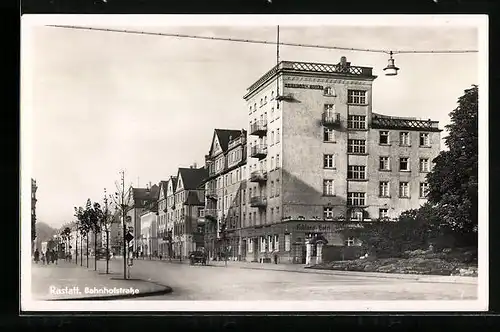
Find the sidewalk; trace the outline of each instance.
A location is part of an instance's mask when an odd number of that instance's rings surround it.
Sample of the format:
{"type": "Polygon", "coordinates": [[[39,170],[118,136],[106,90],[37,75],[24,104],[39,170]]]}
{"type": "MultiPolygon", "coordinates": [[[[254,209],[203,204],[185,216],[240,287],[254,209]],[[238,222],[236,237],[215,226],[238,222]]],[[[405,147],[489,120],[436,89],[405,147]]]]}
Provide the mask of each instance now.
{"type": "Polygon", "coordinates": [[[32,298],[35,300],[103,300],[120,299],[134,297],[139,297],[164,294],[173,291],[170,287],[148,281],[137,279],[130,279],[124,280],[122,274],[110,268],[110,274],[105,274],[101,266],[99,266],[99,271],[94,271],[94,262],[89,259],[89,268],[86,268],[86,261],[83,267],[72,262],[59,261],[57,265],[52,264],[48,265],[36,264],[32,263],[32,298]]]}

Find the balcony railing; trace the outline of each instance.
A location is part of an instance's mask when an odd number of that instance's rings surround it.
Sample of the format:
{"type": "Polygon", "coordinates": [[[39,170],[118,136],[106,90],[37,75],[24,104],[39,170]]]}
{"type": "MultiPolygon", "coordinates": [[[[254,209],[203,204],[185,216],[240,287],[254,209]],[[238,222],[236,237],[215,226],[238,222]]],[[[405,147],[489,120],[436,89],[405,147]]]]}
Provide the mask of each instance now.
{"type": "Polygon", "coordinates": [[[265,197],[261,196],[254,196],[250,198],[250,206],[253,207],[266,207],[267,203],[267,201],[265,197]]]}
{"type": "Polygon", "coordinates": [[[265,136],[267,132],[267,123],[263,120],[259,120],[261,121],[257,121],[251,124],[250,129],[250,135],[263,136],[265,136]]]}
{"type": "Polygon", "coordinates": [[[215,201],[218,197],[217,190],[214,188],[208,188],[205,193],[205,196],[210,199],[215,199],[215,201]]]}
{"type": "Polygon", "coordinates": [[[324,112],[322,115],[322,124],[325,125],[335,126],[340,124],[340,114],[338,113],[330,113],[324,112]]]}
{"type": "Polygon", "coordinates": [[[211,218],[216,219],[217,217],[217,209],[205,209],[205,218],[209,218],[209,219],[211,218]]]}
{"type": "Polygon", "coordinates": [[[263,182],[267,181],[267,172],[266,172],[262,170],[257,170],[252,172],[251,171],[250,180],[252,182],[263,182]]]}
{"type": "Polygon", "coordinates": [[[251,151],[251,157],[254,158],[262,159],[266,157],[267,153],[267,147],[263,145],[255,145],[257,146],[252,146],[251,151]]]}

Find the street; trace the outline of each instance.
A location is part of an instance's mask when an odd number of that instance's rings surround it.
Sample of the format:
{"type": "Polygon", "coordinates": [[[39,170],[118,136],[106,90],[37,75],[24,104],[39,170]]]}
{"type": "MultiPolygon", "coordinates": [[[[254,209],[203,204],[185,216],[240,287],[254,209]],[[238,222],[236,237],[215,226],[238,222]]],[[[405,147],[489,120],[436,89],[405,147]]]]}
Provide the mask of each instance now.
{"type": "MultiPolygon", "coordinates": [[[[365,277],[358,274],[348,275],[332,275],[310,272],[300,274],[298,269],[287,271],[279,271],[266,269],[273,268],[273,264],[268,264],[262,269],[255,269],[251,267],[260,264],[256,263],[244,263],[228,262],[228,268],[218,262],[212,263],[217,266],[204,266],[144,260],[139,259],[134,261],[131,272],[131,277],[154,281],[172,287],[174,291],[169,294],[141,298],[136,300],[227,300],[247,301],[268,300],[458,300],[463,299],[472,300],[477,299],[477,284],[441,283],[373,277],[365,277]]],[[[123,261],[115,260],[111,262],[111,270],[116,273],[123,270],[123,261]]],[[[99,268],[103,269],[105,262],[99,261],[99,268]]]]}

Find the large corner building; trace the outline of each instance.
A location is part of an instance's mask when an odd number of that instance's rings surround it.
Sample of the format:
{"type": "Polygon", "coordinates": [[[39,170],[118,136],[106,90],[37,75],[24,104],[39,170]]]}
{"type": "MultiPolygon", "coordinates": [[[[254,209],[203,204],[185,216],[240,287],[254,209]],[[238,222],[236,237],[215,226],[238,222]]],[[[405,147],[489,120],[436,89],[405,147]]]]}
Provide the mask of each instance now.
{"type": "MultiPolygon", "coordinates": [[[[240,213],[232,247],[237,247],[238,256],[248,261],[264,261],[277,254],[280,262],[304,262],[305,240],[312,235],[323,235],[330,245],[350,245],[352,239],[343,239],[338,231],[343,227],[370,220],[396,218],[402,211],[418,207],[424,202],[427,190],[426,175],[432,167],[431,162],[440,152],[440,130],[436,121],[388,116],[372,112],[372,84],[376,78],[369,67],[352,66],[343,56],[338,64],[326,64],[282,61],[250,86],[244,97],[248,114],[246,148],[241,149],[247,156],[237,160],[227,158],[229,147],[225,134],[215,133],[210,155],[207,159],[211,179],[206,188],[211,204],[207,200],[207,215],[214,214],[215,219],[231,215],[231,207],[235,206],[240,213]],[[235,170],[240,172],[235,179],[226,181],[235,170]],[[237,189],[225,191],[233,183],[237,189]]],[[[232,139],[239,137],[236,133],[230,133],[232,139]]],[[[207,246],[213,246],[209,235],[207,246]]]]}

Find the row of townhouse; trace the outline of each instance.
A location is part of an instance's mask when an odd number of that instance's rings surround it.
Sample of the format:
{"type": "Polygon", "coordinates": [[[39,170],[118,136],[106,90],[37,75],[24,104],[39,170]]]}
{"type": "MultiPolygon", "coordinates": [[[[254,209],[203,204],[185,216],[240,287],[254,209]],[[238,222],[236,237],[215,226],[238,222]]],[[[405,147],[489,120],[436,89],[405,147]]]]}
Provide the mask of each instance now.
{"type": "MultiPolygon", "coordinates": [[[[223,251],[233,260],[268,261],[273,256],[283,263],[304,263],[307,239],[320,237],[332,245],[356,245],[356,239],[343,237],[340,231],[348,227],[360,227],[363,222],[384,219],[395,219],[403,211],[418,207],[425,202],[428,188],[425,175],[432,169],[432,161],[440,151],[440,130],[436,121],[390,116],[372,112],[372,86],[375,78],[370,67],[351,66],[344,56],[338,64],[282,61],[252,84],[244,96],[248,111],[247,129],[215,129],[204,167],[179,168],[177,175],[147,189],[134,189],[134,204],[127,221],[139,230],[144,219],[142,236],[150,237],[148,247],[163,255],[185,256],[199,247],[205,247],[213,258],[223,251]]],[[[134,244],[134,250],[144,250],[144,245],[138,239],[134,244]]]]}

